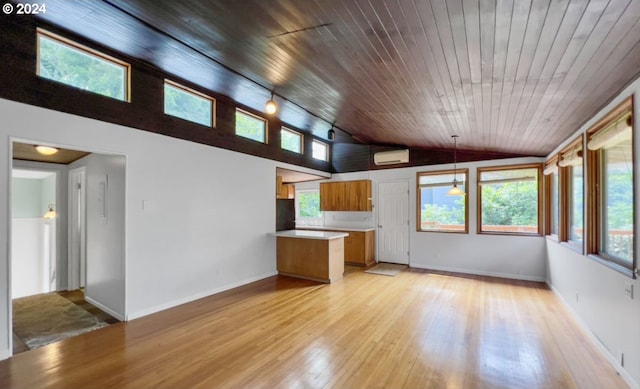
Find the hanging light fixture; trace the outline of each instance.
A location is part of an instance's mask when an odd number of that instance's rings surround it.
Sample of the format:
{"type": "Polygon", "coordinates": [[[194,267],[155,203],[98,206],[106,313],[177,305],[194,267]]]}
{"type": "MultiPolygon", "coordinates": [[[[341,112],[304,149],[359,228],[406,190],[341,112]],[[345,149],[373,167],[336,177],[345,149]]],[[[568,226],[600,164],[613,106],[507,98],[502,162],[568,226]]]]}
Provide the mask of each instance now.
{"type": "Polygon", "coordinates": [[[53,219],[57,217],[57,214],[54,208],[55,206],[54,204],[50,204],[48,208],[49,208],[47,212],[44,214],[43,218],[46,219],[53,219]]]}
{"type": "Polygon", "coordinates": [[[465,195],[465,192],[461,190],[458,186],[458,182],[456,177],[457,153],[457,141],[458,135],[452,135],[451,137],[453,138],[454,142],[454,177],[452,185],[452,187],[447,193],[447,195],[454,196],[461,196],[465,195]]]}
{"type": "Polygon", "coordinates": [[[35,145],[37,146],[34,146],[37,152],[43,155],[48,156],[56,154],[59,150],[57,148],[53,147],[40,145],[35,145]]]}
{"type": "Polygon", "coordinates": [[[272,91],[270,100],[267,101],[265,107],[265,111],[267,114],[272,115],[276,114],[278,110],[278,106],[275,100],[274,99],[274,94],[272,91]]]}
{"type": "Polygon", "coordinates": [[[332,141],[335,140],[336,133],[333,127],[332,125],[332,127],[329,131],[328,129],[328,140],[332,141]]]}

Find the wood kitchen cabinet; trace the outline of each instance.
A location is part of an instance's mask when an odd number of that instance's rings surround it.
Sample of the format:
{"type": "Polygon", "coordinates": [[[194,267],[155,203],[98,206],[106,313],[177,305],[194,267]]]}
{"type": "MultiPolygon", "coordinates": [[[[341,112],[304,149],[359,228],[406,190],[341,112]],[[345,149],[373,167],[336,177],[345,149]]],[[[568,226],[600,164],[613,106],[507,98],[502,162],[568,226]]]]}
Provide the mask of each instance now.
{"type": "Polygon", "coordinates": [[[295,188],[293,184],[284,184],[283,181],[282,176],[276,176],[276,199],[294,199],[295,195],[295,188]]]}
{"type": "Polygon", "coordinates": [[[349,236],[344,239],[345,248],[344,259],[345,263],[361,266],[369,266],[375,262],[375,231],[371,230],[371,231],[362,232],[356,231],[348,231],[349,236]]]}
{"type": "Polygon", "coordinates": [[[328,182],[320,184],[320,209],[323,211],[372,211],[371,194],[371,180],[356,180],[354,181],[328,182]]]}

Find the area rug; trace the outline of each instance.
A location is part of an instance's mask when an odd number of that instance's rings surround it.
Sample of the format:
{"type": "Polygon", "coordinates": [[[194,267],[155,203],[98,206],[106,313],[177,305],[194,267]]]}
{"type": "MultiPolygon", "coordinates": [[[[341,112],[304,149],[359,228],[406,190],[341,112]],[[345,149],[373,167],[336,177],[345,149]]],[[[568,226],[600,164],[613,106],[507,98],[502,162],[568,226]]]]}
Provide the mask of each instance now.
{"type": "Polygon", "coordinates": [[[25,297],[13,300],[13,328],[15,335],[31,349],[37,348],[67,338],[89,332],[109,325],[56,293],[49,293],[40,295],[25,297]]]}
{"type": "Polygon", "coordinates": [[[402,271],[408,267],[407,265],[396,264],[386,263],[380,263],[375,266],[365,271],[365,273],[368,273],[389,276],[394,276],[402,271]]]}

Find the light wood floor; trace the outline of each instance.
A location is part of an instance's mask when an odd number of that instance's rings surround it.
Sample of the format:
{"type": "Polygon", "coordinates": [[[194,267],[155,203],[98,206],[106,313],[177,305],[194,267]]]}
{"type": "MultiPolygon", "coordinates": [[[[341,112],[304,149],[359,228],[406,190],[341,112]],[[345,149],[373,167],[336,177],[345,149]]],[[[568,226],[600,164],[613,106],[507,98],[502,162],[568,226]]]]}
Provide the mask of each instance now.
{"type": "Polygon", "coordinates": [[[626,388],[625,383],[599,354],[551,291],[544,284],[429,272],[412,269],[391,277],[352,271],[337,283],[328,285],[282,277],[274,277],[127,323],[121,323],[19,355],[0,363],[0,387],[23,388],[148,388],[461,388],[626,388]]]}

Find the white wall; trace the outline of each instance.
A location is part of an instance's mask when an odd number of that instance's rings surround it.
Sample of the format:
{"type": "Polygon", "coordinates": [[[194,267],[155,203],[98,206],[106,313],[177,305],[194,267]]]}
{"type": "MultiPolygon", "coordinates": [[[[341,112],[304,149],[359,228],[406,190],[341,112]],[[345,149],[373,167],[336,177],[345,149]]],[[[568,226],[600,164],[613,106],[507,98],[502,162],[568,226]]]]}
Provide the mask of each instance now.
{"type": "Polygon", "coordinates": [[[43,286],[46,282],[47,270],[43,259],[43,237],[44,227],[42,218],[12,218],[12,261],[11,265],[12,285],[12,298],[18,298],[48,292],[43,286]]]}
{"type": "Polygon", "coordinates": [[[83,159],[83,164],[86,168],[86,234],[87,260],[85,298],[92,303],[114,316],[122,320],[126,317],[125,306],[125,176],[126,162],[124,156],[110,156],[93,153],[83,159]]]}
{"type": "Polygon", "coordinates": [[[0,359],[10,356],[10,284],[8,254],[10,154],[11,139],[54,144],[74,149],[126,156],[125,233],[125,314],[131,319],[255,280],[276,274],[275,239],[266,235],[275,229],[275,167],[287,165],[264,159],[116,125],[0,99],[0,117],[4,118],[0,130],[0,148],[6,157],[0,159],[0,205],[0,239],[0,247],[8,247],[0,256],[0,359]]]}
{"type": "MultiPolygon", "coordinates": [[[[605,354],[631,386],[636,388],[640,387],[640,333],[639,329],[640,317],[640,283],[638,279],[631,279],[563,245],[547,239],[548,283],[567,304],[579,320],[602,346],[605,354]],[[631,300],[625,296],[624,291],[627,283],[633,284],[635,297],[631,300]],[[620,366],[621,353],[624,353],[624,367],[620,366]]],[[[640,190],[640,160],[638,152],[640,148],[640,121],[638,117],[640,112],[637,99],[634,103],[634,164],[635,194],[633,199],[635,210],[635,227],[640,226],[640,203],[638,194],[640,190]]],[[[579,134],[583,133],[591,126],[630,95],[640,96],[640,80],[636,80],[617,97],[590,120],[562,145],[549,155],[553,155],[579,134]]],[[[639,246],[637,238],[634,250],[637,259],[639,246]]]]}
{"type": "MultiPolygon", "coordinates": [[[[374,212],[327,212],[324,217],[326,225],[350,227],[377,227],[377,214],[375,210],[377,199],[377,187],[380,182],[409,181],[410,193],[409,203],[410,233],[410,266],[420,268],[541,281],[545,281],[545,241],[544,237],[520,236],[508,236],[477,234],[476,179],[477,167],[510,165],[523,163],[542,162],[541,158],[518,158],[512,159],[466,163],[458,163],[458,168],[469,168],[469,234],[460,234],[429,232],[417,232],[416,227],[416,172],[453,169],[453,164],[381,170],[333,175],[332,180],[345,180],[372,179],[374,212]]],[[[296,189],[310,189],[319,187],[319,181],[296,184],[296,189]]]]}

